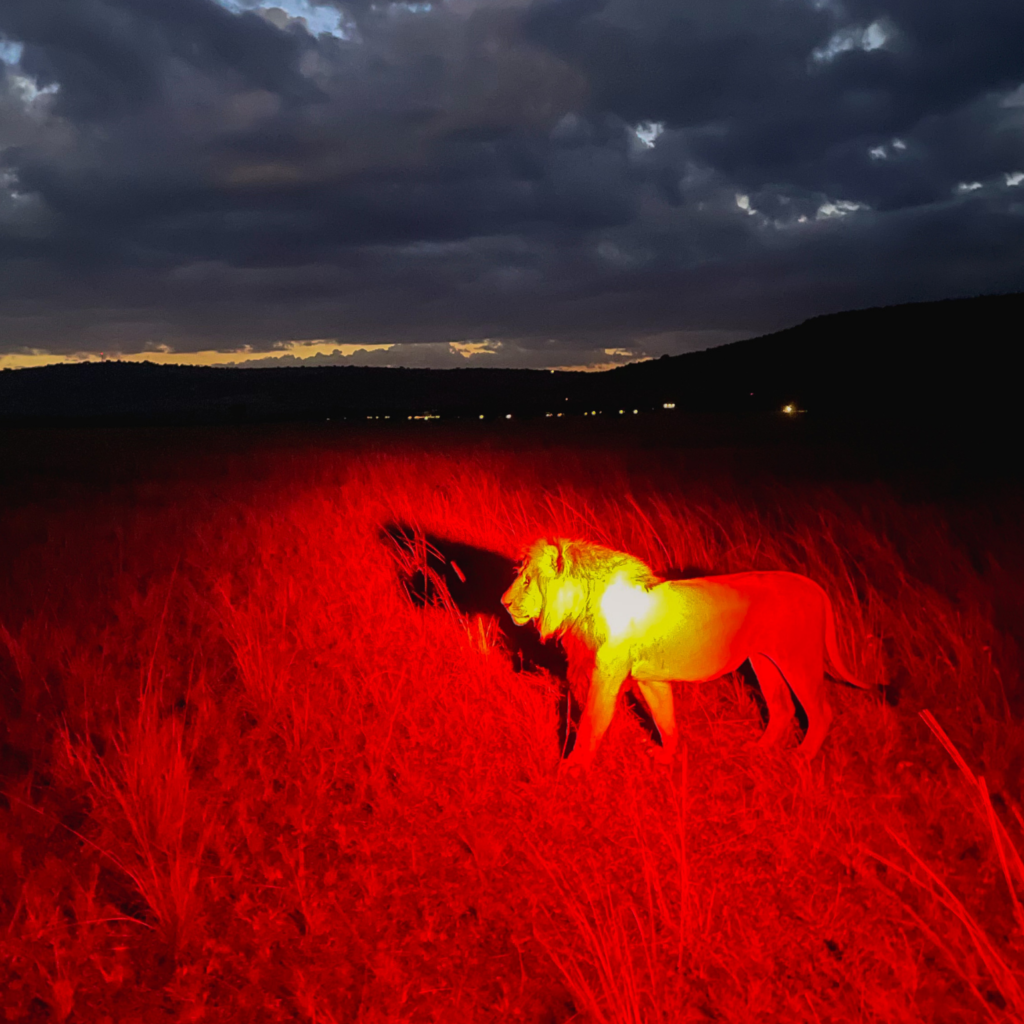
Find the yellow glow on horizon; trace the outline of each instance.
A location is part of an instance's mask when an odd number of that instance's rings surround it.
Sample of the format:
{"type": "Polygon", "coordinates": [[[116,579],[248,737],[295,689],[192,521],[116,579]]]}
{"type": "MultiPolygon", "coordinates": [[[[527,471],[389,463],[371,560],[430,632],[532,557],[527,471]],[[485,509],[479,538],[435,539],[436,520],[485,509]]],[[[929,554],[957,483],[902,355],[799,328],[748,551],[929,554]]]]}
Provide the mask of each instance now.
{"type": "MultiPolygon", "coordinates": [[[[620,367],[628,364],[622,362],[603,362],[586,365],[565,365],[548,368],[553,372],[602,372],[620,367]]],[[[643,356],[628,360],[629,364],[646,362],[656,358],[652,356],[643,356]]],[[[604,350],[607,355],[613,352],[623,353],[627,350],[604,350]]]]}
{"type": "Polygon", "coordinates": [[[64,354],[40,352],[0,354],[0,368],[22,368],[112,360],[128,362],[151,362],[164,365],[229,366],[256,359],[278,359],[290,355],[298,359],[308,359],[317,355],[332,355],[336,353],[344,357],[349,357],[361,351],[370,352],[384,351],[394,348],[393,344],[344,344],[329,340],[318,339],[307,341],[293,341],[275,349],[263,351],[255,350],[249,346],[233,351],[203,350],[192,352],[174,352],[167,348],[131,353],[84,353],[64,354]]]}
{"type": "Polygon", "coordinates": [[[87,355],[77,356],[64,356],[45,353],[14,353],[10,354],[0,354],[0,369],[15,369],[36,367],[64,363],[96,362],[101,361],[100,357],[91,357],[87,355]]]}
{"type": "Polygon", "coordinates": [[[601,372],[616,368],[624,364],[608,362],[609,363],[598,363],[587,365],[566,365],[547,368],[554,372],[580,372],[584,373],[601,372]]]}
{"type": "MultiPolygon", "coordinates": [[[[230,366],[255,360],[275,360],[290,356],[298,360],[309,360],[316,356],[339,355],[347,359],[361,352],[372,353],[392,350],[396,344],[367,344],[341,343],[327,338],[301,341],[290,341],[271,349],[259,350],[247,345],[234,350],[174,351],[168,346],[137,352],[124,353],[119,351],[59,353],[36,350],[18,353],[0,353],[0,369],[14,369],[87,362],[117,361],[130,362],[149,362],[163,365],[230,366]]],[[[480,342],[449,342],[449,350],[467,359],[477,356],[498,354],[500,343],[486,339],[480,342]]],[[[607,361],[588,364],[566,365],[546,368],[553,372],[597,373],[617,368],[625,363],[607,361]]],[[[644,356],[631,361],[644,362],[654,357],[644,356]]],[[[606,353],[626,354],[626,350],[612,350],[606,353]]]]}

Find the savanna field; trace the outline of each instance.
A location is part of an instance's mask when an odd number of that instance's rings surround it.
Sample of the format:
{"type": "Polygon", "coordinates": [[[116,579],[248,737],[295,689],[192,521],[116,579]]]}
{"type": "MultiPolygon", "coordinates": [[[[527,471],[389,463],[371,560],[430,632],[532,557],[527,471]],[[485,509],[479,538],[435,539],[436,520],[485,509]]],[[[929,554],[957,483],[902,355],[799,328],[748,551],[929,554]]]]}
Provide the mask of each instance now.
{"type": "Polygon", "coordinates": [[[1007,489],[931,488],[831,470],[827,454],[807,462],[738,447],[655,446],[581,428],[419,425],[401,429],[7,430],[0,438],[0,1003],[6,1021],[487,1022],[658,1024],[685,1022],[1024,1022],[1023,691],[1020,676],[1021,498],[1007,489]],[[810,767],[793,756],[798,722],[780,749],[752,748],[763,727],[757,694],[746,673],[676,690],[681,749],[671,768],[654,764],[642,718],[622,703],[589,774],[559,771],[567,692],[562,679],[510,651],[499,618],[460,612],[430,568],[425,537],[442,538],[514,560],[537,536],[582,538],[634,553],[665,575],[787,568],[810,576],[832,596],[843,659],[874,691],[827,683],[836,719],[810,767]],[[415,542],[403,547],[386,530],[398,524],[415,542]]]}

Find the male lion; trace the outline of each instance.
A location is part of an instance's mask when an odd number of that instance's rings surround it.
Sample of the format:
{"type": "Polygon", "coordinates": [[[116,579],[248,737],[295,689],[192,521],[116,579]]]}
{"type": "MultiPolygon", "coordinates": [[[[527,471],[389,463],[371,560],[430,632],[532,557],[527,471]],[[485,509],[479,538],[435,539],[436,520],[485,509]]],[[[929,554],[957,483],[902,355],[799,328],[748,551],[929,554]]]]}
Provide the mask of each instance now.
{"type": "Polygon", "coordinates": [[[750,572],[677,581],[662,581],[640,559],[590,543],[562,539],[535,541],[502,601],[517,625],[536,620],[542,637],[565,636],[588,648],[595,656],[591,684],[569,765],[588,766],[613,716],[618,694],[628,677],[637,682],[663,740],[657,760],[671,762],[677,740],[671,682],[706,682],[735,670],[749,659],[760,684],[769,712],[769,723],[759,742],[764,747],[778,741],[795,712],[790,688],[805,709],[809,726],[799,750],[809,761],[821,747],[833,715],[823,688],[825,652],[839,678],[868,689],[845,668],[838,654],[832,605],[824,590],[808,578],[791,572],[750,572]]]}

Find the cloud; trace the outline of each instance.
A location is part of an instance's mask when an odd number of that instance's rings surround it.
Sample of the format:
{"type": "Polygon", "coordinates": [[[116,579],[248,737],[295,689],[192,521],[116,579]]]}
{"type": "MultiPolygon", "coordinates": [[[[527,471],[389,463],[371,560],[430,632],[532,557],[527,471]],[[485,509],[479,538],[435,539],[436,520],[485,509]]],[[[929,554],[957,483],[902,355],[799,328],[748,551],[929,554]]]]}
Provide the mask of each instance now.
{"type": "MultiPolygon", "coordinates": [[[[841,5],[795,0],[509,0],[384,3],[300,0],[182,0],[144,5],[134,0],[5,0],[0,6],[0,353],[276,353],[295,337],[333,339],[345,346],[389,345],[364,358],[402,357],[411,365],[588,365],[649,353],[647,338],[741,338],[835,309],[1019,288],[1024,246],[1019,183],[1024,157],[1024,6],[999,0],[847,0],[841,5]]],[[[334,359],[320,351],[285,358],[334,359]]]]}

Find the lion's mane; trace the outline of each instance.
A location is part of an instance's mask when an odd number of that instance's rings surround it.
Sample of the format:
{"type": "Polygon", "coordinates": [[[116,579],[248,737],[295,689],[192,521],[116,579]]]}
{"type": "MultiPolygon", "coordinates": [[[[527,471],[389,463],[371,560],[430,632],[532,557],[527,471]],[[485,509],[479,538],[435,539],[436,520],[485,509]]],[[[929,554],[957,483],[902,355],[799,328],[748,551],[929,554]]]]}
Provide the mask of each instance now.
{"type": "Polygon", "coordinates": [[[527,550],[522,568],[542,581],[543,603],[538,623],[542,637],[569,634],[593,651],[605,641],[603,617],[597,614],[601,598],[611,582],[622,581],[649,590],[662,581],[644,562],[630,555],[588,542],[563,539],[551,541],[541,539],[527,550]]]}

